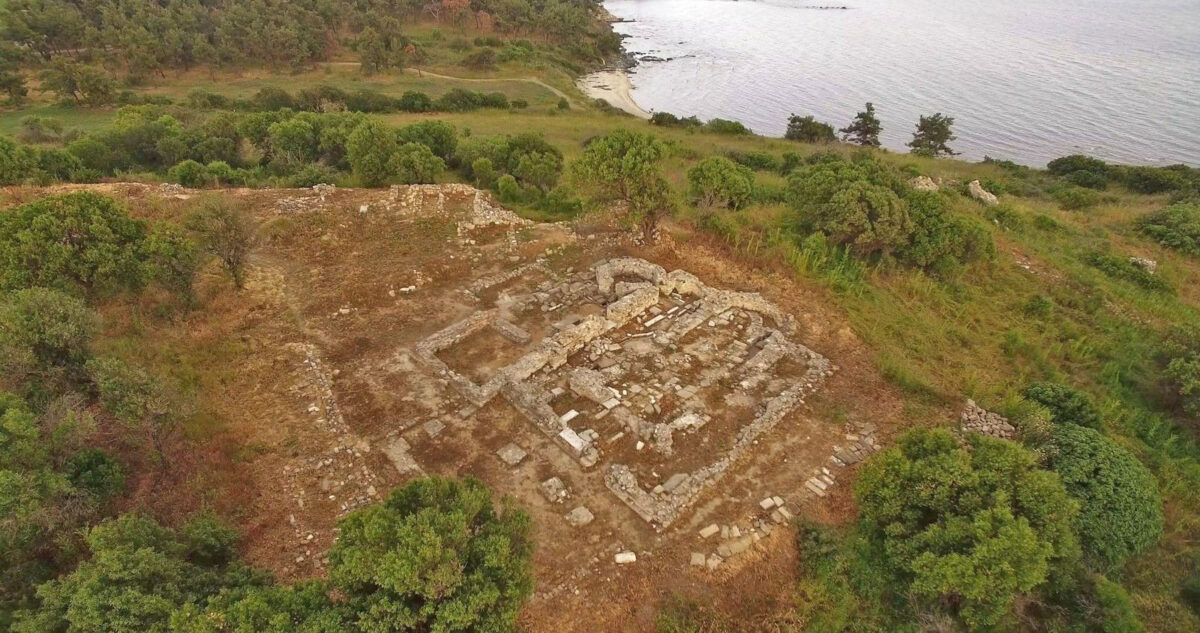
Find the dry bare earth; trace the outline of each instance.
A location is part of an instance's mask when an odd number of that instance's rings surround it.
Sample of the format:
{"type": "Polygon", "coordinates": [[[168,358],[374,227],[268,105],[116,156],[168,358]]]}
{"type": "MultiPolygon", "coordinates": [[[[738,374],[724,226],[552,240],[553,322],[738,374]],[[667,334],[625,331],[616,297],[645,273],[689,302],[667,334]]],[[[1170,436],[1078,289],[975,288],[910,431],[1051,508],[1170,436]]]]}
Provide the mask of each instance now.
{"type": "MultiPolygon", "coordinates": [[[[766,496],[782,496],[792,513],[825,522],[845,521],[854,512],[847,490],[853,472],[829,461],[858,423],[875,424],[880,442],[895,431],[890,421],[900,417],[900,399],[878,374],[868,352],[820,291],[777,275],[747,269],[698,244],[638,248],[614,231],[586,232],[567,225],[470,223],[474,192],[460,185],[413,190],[234,190],[216,193],[245,200],[261,224],[262,243],[255,256],[248,288],[239,296],[227,288],[208,292],[208,304],[185,325],[180,344],[211,345],[214,334],[241,342],[227,361],[237,367],[205,400],[226,423],[220,433],[196,441],[236,443],[236,458],[220,466],[236,472],[225,478],[200,477],[215,487],[210,496],[242,526],[247,558],[289,580],[322,575],[337,521],[356,506],[382,499],[390,488],[422,473],[476,476],[529,509],[535,521],[537,587],[521,623],[531,631],[652,631],[656,609],[666,595],[678,592],[740,617],[744,630],[762,630],[764,620],[789,609],[797,555],[792,529],[779,527],[758,504],[766,496]],[[711,287],[757,292],[796,318],[794,339],[830,359],[837,368],[816,393],[773,428],[678,520],[661,532],[641,519],[604,487],[602,467],[586,470],[499,396],[463,419],[463,401],[445,381],[413,360],[412,348],[422,339],[482,309],[615,256],[638,256],[671,270],[686,269],[711,287]],[[691,552],[715,553],[721,535],[702,540],[697,531],[712,523],[748,531],[761,520],[776,529],[748,550],[713,570],[690,565],[691,552]],[[539,481],[558,475],[570,489],[569,499],[555,504],[538,492],[539,481]],[[416,468],[401,473],[385,453],[400,437],[407,443],[416,468]],[[821,499],[804,484],[825,466],[836,481],[821,499]],[[515,468],[504,464],[495,452],[512,441],[529,453],[515,468]],[[577,505],[586,505],[596,520],[573,528],[562,516],[577,505]],[[615,565],[614,552],[636,551],[637,563],[615,565]],[[223,481],[251,482],[221,491],[223,481]]],[[[175,215],[188,206],[197,192],[132,185],[93,186],[128,201],[137,215],[175,215]]],[[[477,381],[515,358],[502,342],[480,339],[442,359],[477,381]]],[[[733,436],[715,424],[710,435],[702,428],[680,444],[678,460],[705,460],[733,436]]],[[[724,411],[730,416],[749,416],[752,409],[724,411]]],[[[11,197],[27,198],[43,191],[25,190],[11,197]]]]}

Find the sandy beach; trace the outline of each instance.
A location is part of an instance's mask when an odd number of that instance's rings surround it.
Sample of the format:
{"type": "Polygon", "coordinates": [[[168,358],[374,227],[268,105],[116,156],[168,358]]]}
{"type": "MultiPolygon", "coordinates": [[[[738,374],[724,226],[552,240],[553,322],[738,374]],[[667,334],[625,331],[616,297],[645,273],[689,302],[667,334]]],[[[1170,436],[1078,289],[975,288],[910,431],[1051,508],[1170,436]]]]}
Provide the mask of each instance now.
{"type": "Polygon", "coordinates": [[[578,86],[583,93],[591,99],[603,99],[614,107],[638,117],[646,119],[650,118],[650,113],[641,108],[632,97],[632,86],[628,75],[624,70],[616,69],[611,69],[590,74],[578,80],[578,86]]]}

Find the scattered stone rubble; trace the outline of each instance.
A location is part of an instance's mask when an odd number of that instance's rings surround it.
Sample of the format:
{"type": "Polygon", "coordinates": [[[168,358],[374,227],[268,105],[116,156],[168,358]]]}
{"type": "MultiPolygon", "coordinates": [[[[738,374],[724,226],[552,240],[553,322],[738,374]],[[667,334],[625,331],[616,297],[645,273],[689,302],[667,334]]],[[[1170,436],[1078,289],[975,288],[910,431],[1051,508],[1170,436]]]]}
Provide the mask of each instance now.
{"type": "Polygon", "coordinates": [[[789,524],[794,517],[785,500],[779,496],[773,495],[764,498],[758,504],[758,510],[743,522],[723,525],[714,523],[700,529],[698,533],[702,541],[709,541],[715,536],[720,536],[716,541],[715,549],[706,556],[703,552],[693,551],[690,555],[689,564],[696,567],[702,567],[711,571],[717,569],[725,562],[746,552],[772,533],[776,527],[789,524]]]}
{"type": "Polygon", "coordinates": [[[987,411],[978,406],[973,400],[968,399],[964,410],[961,416],[961,429],[965,432],[973,432],[1004,439],[1014,439],[1017,430],[1011,425],[1007,419],[995,413],[987,411]]]}
{"type": "MultiPolygon", "coordinates": [[[[332,390],[334,372],[328,370],[315,346],[310,344],[292,344],[287,347],[293,352],[303,356],[304,378],[294,389],[300,399],[312,402],[305,412],[312,417],[318,431],[331,439],[327,450],[310,455],[297,464],[284,466],[281,483],[285,491],[294,499],[297,511],[302,511],[320,499],[336,506],[338,519],[360,507],[380,500],[380,490],[384,488],[383,480],[372,470],[366,457],[371,451],[371,444],[351,431],[344,419],[332,390]],[[317,481],[316,499],[310,484],[317,481]]],[[[325,560],[313,554],[327,547],[332,536],[307,526],[302,512],[293,512],[288,519],[297,542],[295,565],[309,564],[318,569],[325,567],[325,560]]]]}
{"type": "Polygon", "coordinates": [[[973,180],[968,185],[968,190],[972,198],[976,199],[986,206],[992,206],[998,204],[998,198],[993,194],[983,188],[979,180],[973,180]]]}
{"type": "Polygon", "coordinates": [[[447,203],[457,201],[470,201],[469,213],[457,223],[458,234],[462,236],[476,229],[493,225],[524,226],[532,224],[529,220],[524,219],[496,204],[489,193],[464,184],[446,184],[393,185],[384,206],[391,212],[399,204],[399,211],[405,215],[440,216],[448,215],[447,203]]]}
{"type": "Polygon", "coordinates": [[[791,318],[759,295],[710,288],[688,272],[671,271],[637,258],[620,258],[599,262],[594,268],[539,286],[530,296],[510,297],[506,306],[479,311],[416,344],[412,357],[447,382],[474,407],[480,407],[500,393],[537,428],[586,469],[598,464],[602,451],[596,430],[579,426],[582,420],[600,421],[611,414],[623,430],[608,441],[625,439],[670,457],[677,433],[695,433],[712,419],[698,393],[725,380],[760,404],[753,418],[742,426],[732,446],[708,464],[690,472],[675,473],[658,485],[643,487],[633,469],[620,463],[609,463],[604,475],[607,487],[640,516],[660,529],[667,527],[755,443],[758,437],[779,422],[832,372],[832,365],[822,356],[786,337],[795,328],[791,318]],[[528,352],[480,384],[450,368],[437,354],[488,328],[516,344],[528,345],[528,352]],[[640,349],[644,357],[675,353],[681,365],[703,367],[698,384],[686,385],[666,367],[649,384],[629,379],[630,362],[621,359],[640,349]],[[580,304],[603,306],[601,312],[563,317],[545,338],[537,342],[516,322],[522,314],[552,314],[580,304]],[[705,326],[719,330],[729,328],[742,333],[727,350],[716,349],[712,340],[701,338],[685,347],[690,355],[679,354],[678,345],[705,326]],[[776,380],[772,368],[786,359],[806,369],[796,380],[776,380]],[[564,398],[568,390],[591,407],[558,413],[551,404],[564,398]],[[667,394],[681,403],[678,414],[666,422],[651,422],[652,417],[660,414],[667,394]],[[569,360],[580,353],[590,366],[575,366],[569,360]],[[764,316],[776,325],[765,326],[764,316]]]}

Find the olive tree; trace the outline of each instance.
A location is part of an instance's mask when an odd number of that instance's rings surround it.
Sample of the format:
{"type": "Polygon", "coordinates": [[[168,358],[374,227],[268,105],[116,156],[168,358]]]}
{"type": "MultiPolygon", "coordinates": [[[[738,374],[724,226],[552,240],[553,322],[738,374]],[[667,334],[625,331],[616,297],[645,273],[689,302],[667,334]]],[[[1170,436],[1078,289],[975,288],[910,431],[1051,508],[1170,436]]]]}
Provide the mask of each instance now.
{"type": "Polygon", "coordinates": [[[409,142],[399,147],[389,160],[389,168],[395,178],[400,182],[406,184],[422,184],[436,182],[445,169],[445,165],[442,159],[437,156],[424,144],[409,142]]]}
{"type": "Polygon", "coordinates": [[[346,159],[360,184],[366,187],[375,187],[385,183],[393,176],[394,171],[390,161],[398,147],[395,134],[383,124],[373,119],[368,119],[359,124],[349,135],[346,145],[346,159]]]}
{"type": "Polygon", "coordinates": [[[663,175],[661,164],[667,153],[667,147],[653,136],[624,129],[619,129],[591,141],[580,158],[573,163],[572,171],[582,190],[593,202],[615,202],[623,206],[628,218],[641,227],[644,239],[649,243],[656,238],[659,221],[674,209],[673,195],[663,175]]]}
{"type": "Polygon", "coordinates": [[[720,207],[736,209],[745,205],[750,199],[754,183],[754,172],[749,168],[735,163],[727,158],[717,156],[704,159],[691,168],[687,174],[692,198],[698,203],[706,207],[720,207]]]}

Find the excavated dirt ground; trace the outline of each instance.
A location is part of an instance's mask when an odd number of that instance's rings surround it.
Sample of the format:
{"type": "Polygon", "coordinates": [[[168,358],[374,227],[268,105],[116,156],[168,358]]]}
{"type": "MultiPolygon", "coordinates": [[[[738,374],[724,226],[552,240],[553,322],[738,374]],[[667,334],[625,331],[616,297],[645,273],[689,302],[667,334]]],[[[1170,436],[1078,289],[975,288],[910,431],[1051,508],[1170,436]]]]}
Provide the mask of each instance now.
{"type": "MultiPolygon", "coordinates": [[[[241,524],[248,560],[290,580],[322,575],[338,519],[357,506],[382,499],[390,488],[420,474],[474,475],[529,509],[535,522],[537,588],[521,619],[530,631],[652,631],[655,611],[666,597],[677,593],[737,616],[741,630],[762,630],[761,616],[788,610],[797,561],[794,530],[771,520],[759,504],[764,497],[782,496],[792,514],[823,522],[842,522],[854,512],[848,489],[855,466],[841,467],[829,458],[855,440],[862,423],[876,426],[875,441],[886,444],[901,401],[879,376],[867,352],[820,290],[735,264],[697,237],[678,247],[670,240],[654,249],[633,245],[622,233],[546,224],[471,226],[472,194],[455,186],[418,193],[374,190],[236,190],[217,193],[244,201],[262,226],[246,291],[235,295],[213,270],[205,278],[203,309],[178,326],[179,345],[208,345],[219,339],[239,342],[228,361],[236,367],[206,400],[225,424],[221,437],[196,439],[238,446],[225,477],[204,477],[210,499],[241,524]],[[814,393],[773,428],[669,527],[659,532],[605,488],[599,467],[589,473],[499,395],[464,419],[431,433],[425,422],[461,413],[451,388],[415,361],[410,351],[419,341],[512,293],[623,255],[696,274],[708,287],[760,293],[797,321],[791,338],[829,359],[838,368],[814,393]],[[689,564],[692,552],[714,553],[721,535],[703,539],[697,531],[711,524],[749,528],[766,524],[774,531],[714,570],[689,564]],[[560,503],[549,502],[537,485],[553,475],[567,482],[571,497],[560,503]],[[529,453],[516,467],[507,466],[495,453],[510,442],[529,453]],[[562,516],[582,504],[596,516],[590,524],[573,528],[562,516]],[[808,483],[823,467],[835,482],[817,497],[808,483]],[[636,552],[637,562],[617,566],[612,557],[619,551],[636,552]],[[485,281],[522,267],[521,273],[473,293],[485,281]],[[400,438],[408,452],[395,450],[400,438]]],[[[518,356],[510,343],[487,329],[438,356],[445,363],[479,384],[518,356]]],[[[194,203],[196,192],[139,185],[91,186],[116,196],[142,217],[176,217],[194,203]]],[[[708,461],[715,445],[729,442],[752,407],[734,400],[723,417],[689,437],[673,460],[689,467],[708,461]]],[[[9,200],[29,199],[47,190],[9,191],[9,200]]],[[[626,447],[612,452],[630,461],[643,458],[626,447]]],[[[784,367],[781,376],[795,376],[797,367],[784,367]]],[[[529,327],[535,342],[545,333],[529,327]]]]}

